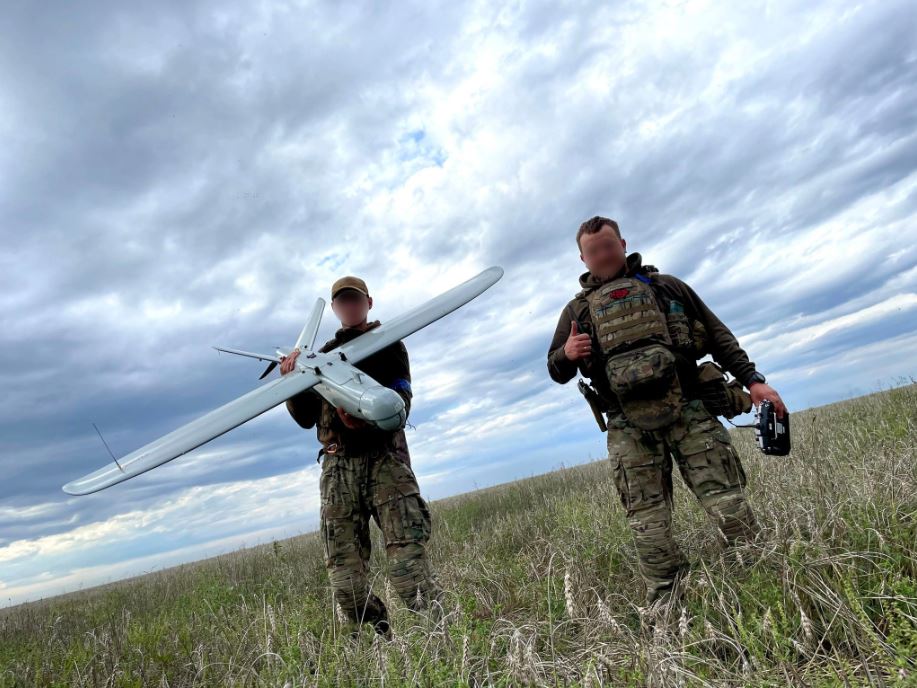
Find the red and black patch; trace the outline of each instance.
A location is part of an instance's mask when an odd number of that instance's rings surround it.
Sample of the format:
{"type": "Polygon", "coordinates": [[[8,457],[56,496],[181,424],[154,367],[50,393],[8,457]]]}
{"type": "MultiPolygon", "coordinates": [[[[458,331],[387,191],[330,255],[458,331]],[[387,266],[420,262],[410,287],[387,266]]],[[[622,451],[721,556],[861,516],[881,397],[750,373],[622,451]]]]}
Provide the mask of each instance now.
{"type": "Polygon", "coordinates": [[[625,297],[629,294],[629,289],[625,288],[616,289],[611,291],[608,295],[613,299],[621,299],[625,297]]]}

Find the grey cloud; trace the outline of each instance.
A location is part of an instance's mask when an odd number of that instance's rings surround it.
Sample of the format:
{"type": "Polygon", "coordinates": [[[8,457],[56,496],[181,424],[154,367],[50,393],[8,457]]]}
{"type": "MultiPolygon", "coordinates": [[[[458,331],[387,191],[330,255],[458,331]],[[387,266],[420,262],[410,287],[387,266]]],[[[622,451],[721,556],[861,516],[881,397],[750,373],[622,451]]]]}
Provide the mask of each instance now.
{"type": "MultiPolygon", "coordinates": [[[[214,354],[211,343],[261,350],[292,343],[310,304],[339,272],[361,273],[373,285],[389,285],[422,268],[503,264],[506,278],[478,301],[406,341],[418,372],[410,440],[423,467],[450,476],[430,493],[493,482],[602,454],[602,441],[575,390],[556,386],[545,375],[544,357],[558,311],[577,288],[579,264],[573,238],[578,223],[597,212],[618,218],[630,245],[663,270],[685,278],[731,327],[750,336],[829,318],[838,305],[863,298],[863,274],[876,296],[862,307],[915,289],[902,275],[914,270],[914,197],[905,193],[917,169],[915,126],[913,10],[906,2],[866,5],[844,23],[833,6],[786,5],[774,15],[761,6],[707,23],[703,42],[639,49],[651,8],[629,2],[610,6],[525,4],[501,13],[487,5],[404,6],[382,13],[327,4],[267,9],[256,15],[221,5],[56,6],[36,15],[26,3],[11,7],[0,50],[9,118],[0,122],[9,149],[0,155],[0,230],[5,250],[0,259],[0,463],[7,479],[0,495],[3,506],[53,505],[45,514],[0,521],[0,547],[158,505],[191,484],[209,487],[291,473],[314,461],[315,440],[277,410],[207,446],[224,457],[209,463],[192,455],[95,499],[68,499],[59,484],[107,460],[89,421],[97,421],[118,453],[125,453],[257,385],[258,365],[214,354]],[[846,219],[858,204],[885,197],[898,184],[904,190],[857,230],[870,239],[842,264],[817,264],[801,253],[759,274],[740,259],[800,243],[825,222],[846,219]],[[143,303],[182,304],[182,312],[159,319],[143,317],[143,303]],[[458,381],[455,388],[436,396],[428,376],[442,368],[458,381]],[[473,428],[505,418],[506,428],[475,442],[473,428]],[[469,96],[452,113],[437,106],[462,87],[469,96]],[[410,179],[417,185],[405,211],[392,200],[410,179]],[[751,47],[755,61],[730,64],[733,45],[751,47]],[[478,57],[500,49],[498,63],[479,73],[478,57]],[[778,283],[800,274],[813,277],[789,292],[778,283]],[[426,167],[440,171],[435,184],[411,178],[426,167]],[[638,132],[656,117],[663,123],[650,136],[638,132]],[[736,78],[712,88],[732,67],[736,78]]],[[[771,374],[840,362],[880,341],[903,342],[915,332],[908,312],[827,335],[800,352],[748,351],[771,374]]],[[[788,383],[783,396],[816,403],[870,384],[870,370],[861,370],[847,383],[788,383]]],[[[377,307],[384,318],[424,298],[403,288],[377,307]]],[[[329,311],[322,338],[334,327],[329,311]]]]}

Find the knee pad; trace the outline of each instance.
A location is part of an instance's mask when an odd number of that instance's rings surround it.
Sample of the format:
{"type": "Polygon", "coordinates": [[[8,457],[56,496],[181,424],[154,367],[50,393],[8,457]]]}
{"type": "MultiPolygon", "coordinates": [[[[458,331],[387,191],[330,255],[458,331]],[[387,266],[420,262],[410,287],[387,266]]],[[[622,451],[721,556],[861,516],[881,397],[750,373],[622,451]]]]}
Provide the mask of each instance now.
{"type": "Polygon", "coordinates": [[[702,500],[707,511],[713,515],[727,542],[731,544],[740,538],[752,539],[758,533],[758,524],[743,492],[737,490],[708,496],[702,500]]]}
{"type": "Polygon", "coordinates": [[[390,563],[390,580],[396,592],[407,606],[416,610],[425,606],[430,601],[439,597],[441,589],[426,554],[424,546],[419,543],[410,543],[405,545],[388,547],[388,552],[390,563]]]}

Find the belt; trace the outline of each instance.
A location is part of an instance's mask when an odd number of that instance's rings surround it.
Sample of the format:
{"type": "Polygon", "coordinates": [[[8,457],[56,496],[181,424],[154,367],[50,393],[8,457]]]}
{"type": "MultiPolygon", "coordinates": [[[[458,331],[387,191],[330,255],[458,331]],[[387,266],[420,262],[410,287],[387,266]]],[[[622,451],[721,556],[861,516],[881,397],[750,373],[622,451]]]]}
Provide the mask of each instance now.
{"type": "MultiPolygon", "coordinates": [[[[363,448],[359,451],[353,451],[353,455],[365,456],[371,458],[385,454],[388,451],[394,450],[394,443],[390,442],[385,443],[363,448]]],[[[344,445],[339,442],[329,442],[319,449],[317,456],[316,461],[320,462],[323,455],[335,456],[336,455],[349,453],[344,445]]],[[[355,449],[353,446],[349,449],[355,449]]]]}

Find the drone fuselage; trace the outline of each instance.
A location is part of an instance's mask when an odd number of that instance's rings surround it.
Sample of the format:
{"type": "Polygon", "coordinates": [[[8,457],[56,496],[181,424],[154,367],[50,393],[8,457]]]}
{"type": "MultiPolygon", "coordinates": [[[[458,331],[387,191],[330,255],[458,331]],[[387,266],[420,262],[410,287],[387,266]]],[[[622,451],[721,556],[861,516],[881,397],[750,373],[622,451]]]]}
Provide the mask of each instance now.
{"type": "Polygon", "coordinates": [[[404,427],[406,416],[404,401],[397,392],[380,384],[374,379],[348,362],[342,354],[333,352],[326,353],[305,351],[296,360],[296,372],[316,374],[320,381],[312,388],[332,405],[383,430],[394,431],[404,427]]]}

